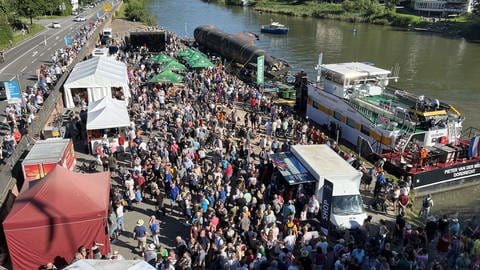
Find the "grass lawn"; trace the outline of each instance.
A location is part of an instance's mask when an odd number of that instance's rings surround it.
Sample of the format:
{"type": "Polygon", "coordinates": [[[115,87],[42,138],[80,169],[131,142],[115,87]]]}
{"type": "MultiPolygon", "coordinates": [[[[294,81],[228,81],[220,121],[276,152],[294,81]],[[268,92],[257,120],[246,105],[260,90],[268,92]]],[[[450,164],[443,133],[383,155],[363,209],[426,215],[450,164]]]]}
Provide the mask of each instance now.
{"type": "Polygon", "coordinates": [[[45,19],[62,19],[66,17],[67,16],[51,15],[46,15],[42,16],[39,16],[34,19],[40,19],[38,20],[45,19]]]}
{"type": "Polygon", "coordinates": [[[125,9],[126,5],[122,3],[121,3],[117,10],[116,9],[114,17],[120,19],[127,19],[125,13],[125,9]]]}
{"type": "MultiPolygon", "coordinates": [[[[31,25],[28,25],[30,29],[30,33],[26,33],[24,36],[21,31],[18,31],[14,32],[14,34],[12,42],[12,46],[14,46],[25,40],[30,38],[37,34],[45,29],[42,25],[33,23],[35,24],[31,25]]],[[[5,49],[9,48],[10,44],[6,43],[4,44],[0,44],[0,50],[5,50],[5,49]]]]}

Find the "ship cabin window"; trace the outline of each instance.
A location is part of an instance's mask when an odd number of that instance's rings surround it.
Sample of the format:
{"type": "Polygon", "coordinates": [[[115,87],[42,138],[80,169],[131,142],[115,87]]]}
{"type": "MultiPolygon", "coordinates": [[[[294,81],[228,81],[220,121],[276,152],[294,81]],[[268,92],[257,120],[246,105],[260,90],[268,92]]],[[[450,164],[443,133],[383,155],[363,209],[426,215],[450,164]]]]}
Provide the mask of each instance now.
{"type": "Polygon", "coordinates": [[[356,123],[353,119],[349,118],[346,118],[346,124],[350,127],[356,129],[356,123]]]}
{"type": "Polygon", "coordinates": [[[344,122],[345,117],[340,113],[335,111],[333,115],[335,119],[341,121],[339,122],[344,122]]]}
{"type": "Polygon", "coordinates": [[[370,136],[370,128],[368,126],[362,125],[361,126],[361,132],[366,135],[370,136]]]}
{"type": "Polygon", "coordinates": [[[416,134],[412,136],[410,141],[417,144],[424,145],[425,141],[425,133],[420,133],[416,134]]]}
{"type": "Polygon", "coordinates": [[[332,71],[327,70],[323,70],[322,72],[322,76],[324,80],[332,81],[338,84],[343,85],[344,85],[345,81],[343,75],[337,73],[332,71]]]}

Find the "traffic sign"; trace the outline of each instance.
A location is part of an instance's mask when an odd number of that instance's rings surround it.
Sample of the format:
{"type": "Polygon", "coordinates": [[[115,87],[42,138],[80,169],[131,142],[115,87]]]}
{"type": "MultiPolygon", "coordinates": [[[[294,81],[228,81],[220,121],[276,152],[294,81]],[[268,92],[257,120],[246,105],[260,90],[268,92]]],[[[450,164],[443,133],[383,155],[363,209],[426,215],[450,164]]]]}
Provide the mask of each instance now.
{"type": "Polygon", "coordinates": [[[106,12],[111,12],[112,10],[112,4],[108,3],[107,3],[103,5],[103,10],[106,12]]]}
{"type": "Polygon", "coordinates": [[[5,81],[3,82],[8,103],[18,103],[22,101],[22,98],[20,88],[18,81],[5,81]]]}

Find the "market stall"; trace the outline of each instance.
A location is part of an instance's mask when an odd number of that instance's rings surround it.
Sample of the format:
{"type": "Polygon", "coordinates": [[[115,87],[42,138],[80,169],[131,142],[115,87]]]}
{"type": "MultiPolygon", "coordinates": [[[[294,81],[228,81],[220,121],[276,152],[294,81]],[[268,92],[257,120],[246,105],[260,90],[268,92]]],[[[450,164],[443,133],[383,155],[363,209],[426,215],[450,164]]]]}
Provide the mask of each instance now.
{"type": "Polygon", "coordinates": [[[28,186],[28,182],[40,179],[46,176],[57,164],[69,170],[74,170],[76,163],[76,158],[72,140],[68,139],[52,138],[53,139],[41,140],[36,142],[22,162],[22,168],[25,182],[23,186],[28,186]]]}
{"type": "MultiPolygon", "coordinates": [[[[120,147],[118,138],[119,128],[126,128],[130,126],[130,120],[127,107],[126,102],[121,100],[117,100],[107,96],[97,101],[89,104],[87,114],[87,132],[90,143],[91,153],[96,153],[97,146],[106,147],[114,152],[115,152],[119,145],[120,147]]],[[[125,142],[121,147],[126,147],[128,142],[125,142]]]]}
{"type": "Polygon", "coordinates": [[[129,82],[126,65],[123,63],[107,57],[94,57],[90,59],[77,64],[72,71],[64,85],[64,95],[65,107],[70,108],[75,107],[74,97],[77,95],[81,98],[87,101],[88,104],[99,100],[106,96],[110,97],[117,96],[122,96],[127,102],[130,97],[129,82]]]}
{"type": "Polygon", "coordinates": [[[119,260],[99,260],[87,259],[83,259],[78,261],[63,269],[68,270],[76,270],[80,269],[85,270],[99,270],[112,269],[133,270],[155,270],[156,268],[152,266],[143,260],[127,260],[123,259],[119,260]]]}
{"type": "Polygon", "coordinates": [[[60,269],[72,261],[75,253],[80,246],[89,246],[94,242],[103,244],[100,254],[106,254],[110,252],[110,241],[107,228],[110,186],[110,173],[106,172],[91,174],[76,173],[57,165],[47,176],[37,182],[34,186],[20,194],[16,199],[12,209],[3,223],[4,232],[13,269],[38,269],[47,262],[53,262],[60,269]]]}

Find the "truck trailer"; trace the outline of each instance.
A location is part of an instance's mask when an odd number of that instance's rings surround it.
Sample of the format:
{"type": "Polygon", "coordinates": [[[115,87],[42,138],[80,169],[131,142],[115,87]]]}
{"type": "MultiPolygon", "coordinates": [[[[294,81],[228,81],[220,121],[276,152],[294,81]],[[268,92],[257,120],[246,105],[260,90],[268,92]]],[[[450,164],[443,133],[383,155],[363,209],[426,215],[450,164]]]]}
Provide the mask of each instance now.
{"type": "Polygon", "coordinates": [[[362,225],[367,216],[363,206],[363,201],[359,190],[362,173],[354,168],[327,145],[293,145],[290,149],[290,153],[279,153],[272,156],[273,162],[289,185],[306,184],[314,183],[314,190],[310,192],[317,197],[321,207],[322,214],[330,213],[330,223],[336,230],[355,229],[362,225]],[[325,179],[334,184],[331,193],[331,198],[324,198],[325,179]],[[322,209],[328,205],[327,209],[322,209]]]}

